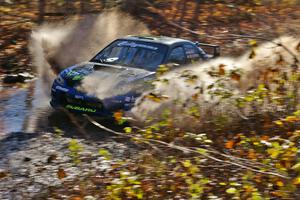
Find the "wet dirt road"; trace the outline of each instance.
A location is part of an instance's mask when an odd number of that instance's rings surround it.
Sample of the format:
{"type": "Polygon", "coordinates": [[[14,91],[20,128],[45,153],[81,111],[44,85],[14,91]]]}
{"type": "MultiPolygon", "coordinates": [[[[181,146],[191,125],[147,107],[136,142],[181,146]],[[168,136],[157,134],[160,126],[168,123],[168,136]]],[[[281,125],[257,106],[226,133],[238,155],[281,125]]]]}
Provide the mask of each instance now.
{"type": "MultiPolygon", "coordinates": [[[[85,118],[77,115],[70,118],[70,114],[65,113],[62,111],[54,111],[49,104],[49,95],[47,94],[47,90],[43,84],[39,79],[36,79],[24,84],[12,85],[4,85],[0,86],[0,135],[4,136],[9,133],[16,132],[30,133],[45,132],[53,132],[58,129],[63,131],[68,136],[77,136],[81,138],[82,134],[79,129],[77,124],[85,124],[84,129],[88,135],[102,138],[106,136],[111,136],[111,134],[104,131],[86,121],[85,118]]],[[[101,124],[117,130],[118,128],[112,120],[106,120],[101,120],[101,124]]]]}
{"type": "MultiPolygon", "coordinates": [[[[138,154],[138,147],[126,139],[117,137],[112,134],[102,130],[88,122],[84,117],[77,116],[61,111],[54,111],[49,105],[49,98],[43,92],[43,86],[38,79],[25,84],[19,85],[2,85],[0,91],[0,200],[31,199],[52,199],[49,193],[53,187],[61,188],[65,181],[72,182],[81,178],[92,175],[102,174],[121,158],[131,157],[138,154]],[[69,148],[71,142],[74,137],[82,148],[80,155],[81,160],[80,164],[75,165],[70,153],[69,148]],[[99,149],[107,149],[111,154],[113,159],[110,162],[98,155],[99,149]],[[57,174],[59,169],[63,169],[67,175],[63,180],[57,174]],[[84,124],[84,134],[78,128],[78,124],[82,126],[84,124]]],[[[101,123],[107,127],[118,130],[122,127],[116,126],[112,120],[102,120],[101,123]]],[[[66,196],[61,199],[71,199],[71,196],[66,196]]]]}

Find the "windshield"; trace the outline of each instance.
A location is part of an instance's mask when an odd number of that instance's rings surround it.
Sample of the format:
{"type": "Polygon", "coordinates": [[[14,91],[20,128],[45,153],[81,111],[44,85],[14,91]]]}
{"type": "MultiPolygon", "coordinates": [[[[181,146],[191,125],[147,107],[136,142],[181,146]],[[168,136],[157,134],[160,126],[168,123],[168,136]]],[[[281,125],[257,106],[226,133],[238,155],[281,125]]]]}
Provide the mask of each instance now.
{"type": "Polygon", "coordinates": [[[167,48],[165,45],[160,44],[137,41],[121,40],[117,40],[111,44],[94,57],[91,61],[94,62],[116,65],[126,66],[144,69],[150,71],[154,71],[157,69],[158,65],[162,64],[165,54],[166,56],[167,48]]]}

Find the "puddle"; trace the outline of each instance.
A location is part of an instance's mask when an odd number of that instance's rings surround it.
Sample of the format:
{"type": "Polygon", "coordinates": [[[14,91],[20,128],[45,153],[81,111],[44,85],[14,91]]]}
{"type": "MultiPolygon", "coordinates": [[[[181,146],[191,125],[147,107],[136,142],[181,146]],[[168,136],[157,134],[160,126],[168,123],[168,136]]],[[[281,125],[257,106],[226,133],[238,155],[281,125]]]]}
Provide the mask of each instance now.
{"type": "Polygon", "coordinates": [[[14,132],[34,132],[37,126],[37,122],[40,117],[45,117],[51,111],[51,107],[49,105],[49,98],[43,93],[42,88],[41,81],[37,79],[28,83],[20,85],[8,85],[0,86],[0,133],[3,134],[14,132]]]}

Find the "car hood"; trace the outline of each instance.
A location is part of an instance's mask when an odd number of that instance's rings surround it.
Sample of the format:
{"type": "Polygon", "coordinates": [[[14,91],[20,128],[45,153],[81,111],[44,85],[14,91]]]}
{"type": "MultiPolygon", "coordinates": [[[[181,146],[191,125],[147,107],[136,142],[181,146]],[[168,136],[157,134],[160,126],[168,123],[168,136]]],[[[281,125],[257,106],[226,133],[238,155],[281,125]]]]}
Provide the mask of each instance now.
{"type": "Polygon", "coordinates": [[[103,77],[103,75],[107,76],[107,77],[111,76],[113,77],[117,76],[121,79],[123,79],[119,82],[125,83],[129,83],[146,78],[148,80],[147,78],[151,79],[151,77],[154,77],[155,72],[151,72],[146,70],[135,68],[130,67],[116,66],[104,64],[95,63],[91,62],[86,62],[88,63],[82,63],[71,67],[65,70],[61,73],[61,76],[67,81],[67,85],[69,86],[73,86],[77,85],[86,77],[92,75],[99,75],[99,78],[103,77]]]}

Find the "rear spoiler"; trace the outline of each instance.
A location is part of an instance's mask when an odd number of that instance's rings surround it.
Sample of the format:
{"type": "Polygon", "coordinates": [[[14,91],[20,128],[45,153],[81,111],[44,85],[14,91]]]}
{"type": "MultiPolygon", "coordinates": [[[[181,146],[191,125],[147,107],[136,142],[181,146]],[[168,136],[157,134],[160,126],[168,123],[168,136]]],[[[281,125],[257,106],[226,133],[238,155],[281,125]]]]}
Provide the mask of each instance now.
{"type": "Polygon", "coordinates": [[[216,45],[214,45],[206,43],[195,42],[195,44],[199,47],[204,47],[202,48],[206,51],[204,52],[208,52],[209,57],[216,58],[214,57],[219,57],[220,55],[220,46],[216,45]]]}

